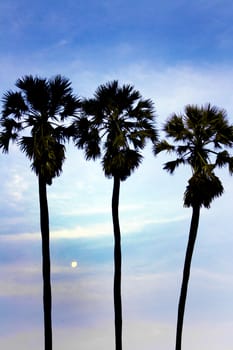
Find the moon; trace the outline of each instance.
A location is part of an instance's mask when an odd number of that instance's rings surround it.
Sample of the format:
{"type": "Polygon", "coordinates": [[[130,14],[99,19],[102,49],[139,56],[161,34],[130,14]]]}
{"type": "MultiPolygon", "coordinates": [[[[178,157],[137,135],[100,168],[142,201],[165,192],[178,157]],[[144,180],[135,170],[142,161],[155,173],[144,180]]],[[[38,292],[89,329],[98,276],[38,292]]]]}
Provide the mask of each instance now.
{"type": "Polygon", "coordinates": [[[72,261],[71,263],[71,267],[74,268],[76,268],[78,265],[77,261],[72,261]]]}

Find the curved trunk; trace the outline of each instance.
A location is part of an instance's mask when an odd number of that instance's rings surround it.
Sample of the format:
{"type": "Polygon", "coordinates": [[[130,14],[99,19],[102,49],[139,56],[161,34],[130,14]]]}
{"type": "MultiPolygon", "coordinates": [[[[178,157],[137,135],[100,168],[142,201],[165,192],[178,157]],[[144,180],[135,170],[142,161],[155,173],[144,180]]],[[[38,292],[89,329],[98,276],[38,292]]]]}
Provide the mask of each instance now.
{"type": "Polygon", "coordinates": [[[114,175],[114,181],[112,199],[112,215],[114,234],[114,300],[115,322],[115,350],[122,350],[122,314],[121,291],[121,236],[120,231],[118,210],[119,206],[120,181],[120,178],[114,175]]]}
{"type": "Polygon", "coordinates": [[[183,272],[183,276],[181,289],[178,308],[177,326],[176,333],[176,345],[175,350],[181,350],[182,338],[183,323],[187,293],[190,270],[193,252],[197,234],[199,221],[200,211],[200,206],[198,205],[193,207],[191,223],[190,227],[188,244],[187,246],[185,259],[183,272]]]}
{"type": "Polygon", "coordinates": [[[41,228],[42,248],[42,264],[43,286],[43,296],[44,318],[44,338],[45,350],[52,350],[52,318],[51,314],[52,308],[51,285],[50,276],[50,254],[49,231],[49,218],[47,198],[46,183],[43,177],[39,174],[39,191],[40,213],[40,224],[41,228]]]}

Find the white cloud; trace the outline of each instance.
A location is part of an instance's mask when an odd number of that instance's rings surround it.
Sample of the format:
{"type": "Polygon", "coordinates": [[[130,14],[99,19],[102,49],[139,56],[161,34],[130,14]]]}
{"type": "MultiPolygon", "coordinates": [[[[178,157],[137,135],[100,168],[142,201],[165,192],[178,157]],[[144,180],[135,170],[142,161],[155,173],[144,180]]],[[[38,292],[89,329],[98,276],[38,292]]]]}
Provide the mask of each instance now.
{"type": "Polygon", "coordinates": [[[151,97],[154,102],[159,118],[160,122],[167,118],[170,114],[174,112],[178,113],[183,111],[183,107],[187,104],[204,104],[209,102],[226,109],[230,116],[233,110],[233,105],[231,97],[231,84],[233,75],[233,71],[232,67],[222,65],[210,65],[194,66],[188,63],[171,66],[156,65],[150,62],[133,64],[119,70],[114,76],[108,77],[111,79],[119,75],[119,77],[123,82],[128,80],[136,86],[143,94],[147,98],[151,97]]]}
{"type": "MultiPolygon", "coordinates": [[[[111,214],[111,208],[109,205],[104,206],[98,205],[100,206],[91,206],[83,205],[85,206],[80,205],[80,207],[75,209],[75,208],[68,209],[68,210],[63,212],[62,215],[71,216],[81,216],[103,214],[111,214]]],[[[122,205],[119,209],[123,212],[141,211],[143,209],[143,205],[134,204],[131,204],[127,205],[122,205]]]]}
{"type": "MultiPolygon", "coordinates": [[[[175,65],[164,64],[154,61],[136,60],[134,56],[133,63],[123,63],[113,67],[106,67],[104,59],[97,72],[94,62],[82,62],[76,59],[64,64],[61,71],[60,63],[53,63],[53,67],[48,63],[42,61],[30,62],[23,61],[19,62],[15,65],[14,58],[1,58],[0,63],[0,71],[3,78],[3,88],[12,88],[14,83],[17,78],[29,71],[33,74],[41,74],[50,76],[59,72],[59,71],[70,78],[77,93],[86,96],[92,96],[98,85],[113,79],[118,79],[122,83],[132,83],[136,88],[140,90],[144,97],[151,98],[154,102],[160,121],[167,117],[173,112],[183,111],[183,107],[188,103],[201,104],[210,102],[226,109],[230,116],[233,110],[231,95],[231,85],[233,74],[233,70],[230,65],[218,64],[210,64],[194,65],[189,62],[180,63],[175,65]],[[5,71],[11,74],[5,75],[5,71]]],[[[126,44],[122,44],[124,48],[126,44]]]]}
{"type": "Polygon", "coordinates": [[[23,199],[25,191],[29,188],[28,184],[26,180],[22,175],[15,173],[8,179],[8,181],[7,186],[9,194],[9,199],[15,204],[23,199]]]}
{"type": "MultiPolygon", "coordinates": [[[[90,238],[99,237],[108,235],[112,235],[113,229],[113,225],[110,217],[108,222],[95,223],[87,225],[88,224],[77,226],[71,229],[67,229],[51,230],[51,239],[67,239],[90,238]]],[[[120,220],[120,224],[122,233],[127,234],[131,233],[140,232],[148,225],[158,225],[176,222],[182,221],[187,219],[189,217],[186,215],[178,215],[171,217],[161,217],[156,219],[148,218],[139,215],[136,220],[129,220],[128,218],[120,220]]],[[[31,233],[25,233],[11,234],[1,235],[1,239],[7,241],[36,240],[41,239],[40,232],[35,232],[31,233]]]]}

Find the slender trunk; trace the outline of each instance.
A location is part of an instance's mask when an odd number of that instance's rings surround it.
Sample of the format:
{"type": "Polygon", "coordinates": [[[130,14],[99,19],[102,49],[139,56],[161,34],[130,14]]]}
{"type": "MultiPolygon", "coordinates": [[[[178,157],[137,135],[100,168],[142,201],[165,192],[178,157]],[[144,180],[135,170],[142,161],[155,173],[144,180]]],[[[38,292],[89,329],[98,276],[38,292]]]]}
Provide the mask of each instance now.
{"type": "Polygon", "coordinates": [[[40,220],[42,243],[42,264],[43,286],[43,296],[44,318],[44,340],[45,350],[52,350],[52,318],[51,314],[52,310],[51,284],[50,275],[50,254],[49,231],[49,218],[47,198],[46,183],[43,177],[39,174],[39,191],[40,213],[40,220]]]}
{"type": "Polygon", "coordinates": [[[200,206],[193,206],[192,218],[190,227],[189,236],[184,265],[182,283],[180,295],[178,309],[177,325],[176,334],[176,345],[175,350],[181,350],[182,338],[183,323],[185,308],[188,286],[192,257],[195,243],[197,234],[199,221],[200,211],[200,206]]]}
{"type": "Polygon", "coordinates": [[[119,204],[120,182],[120,178],[114,175],[114,181],[112,199],[112,214],[114,234],[114,300],[115,322],[115,350],[122,350],[122,313],[121,290],[121,237],[118,212],[119,204]]]}

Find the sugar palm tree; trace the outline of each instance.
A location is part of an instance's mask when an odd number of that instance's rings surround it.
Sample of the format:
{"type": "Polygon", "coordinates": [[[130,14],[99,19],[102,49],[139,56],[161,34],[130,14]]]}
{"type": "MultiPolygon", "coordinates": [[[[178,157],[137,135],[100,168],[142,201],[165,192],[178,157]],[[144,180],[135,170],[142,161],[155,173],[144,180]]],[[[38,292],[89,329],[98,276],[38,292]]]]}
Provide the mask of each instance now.
{"type": "Polygon", "coordinates": [[[31,167],[38,177],[39,191],[40,215],[40,220],[42,244],[42,264],[43,286],[44,328],[45,350],[52,350],[52,323],[51,310],[52,306],[50,272],[50,254],[49,231],[49,216],[47,198],[47,185],[51,185],[53,178],[60,175],[65,157],[65,148],[64,144],[66,133],[66,128],[61,124],[67,117],[76,115],[80,105],[78,99],[73,95],[70,81],[67,79],[58,75],[48,80],[29,75],[17,80],[16,85],[18,90],[14,92],[10,90],[3,95],[3,108],[1,118],[0,146],[3,152],[8,152],[10,140],[16,142],[22,150],[31,161],[31,167]]]}
{"type": "Polygon", "coordinates": [[[114,299],[115,321],[115,342],[116,350],[122,350],[122,314],[121,291],[121,234],[120,230],[118,209],[119,205],[120,183],[128,178],[135,169],[140,165],[142,158],[141,150],[145,147],[147,138],[153,141],[157,139],[156,131],[154,125],[153,105],[151,100],[142,99],[139,91],[135,90],[133,86],[127,85],[119,86],[118,81],[113,81],[103,85],[99,86],[95,93],[93,98],[83,101],[82,109],[84,114],[82,118],[78,118],[74,123],[76,129],[75,140],[76,146],[85,150],[86,159],[95,159],[101,156],[103,170],[106,177],[113,178],[112,209],[112,214],[114,237],[114,299]]]}
{"type": "Polygon", "coordinates": [[[185,258],[182,283],[179,301],[176,336],[176,350],[181,350],[183,322],[190,270],[192,257],[197,234],[201,207],[209,208],[212,201],[217,197],[221,196],[223,192],[223,186],[219,178],[215,175],[214,170],[218,167],[228,166],[231,175],[233,171],[233,157],[231,157],[227,149],[233,146],[233,128],[228,122],[225,111],[209,104],[206,106],[199,107],[190,105],[186,106],[184,115],[172,115],[165,124],[164,130],[167,137],[175,142],[173,145],[166,140],[160,142],[154,147],[155,155],[162,151],[166,151],[177,155],[177,159],[165,163],[164,169],[172,174],[179,165],[183,164],[191,166],[192,175],[188,182],[184,196],[184,207],[192,207],[192,215],[187,248],[185,258]]]}

